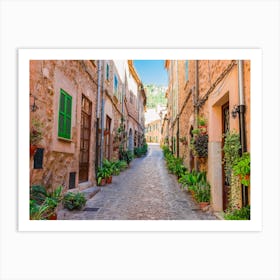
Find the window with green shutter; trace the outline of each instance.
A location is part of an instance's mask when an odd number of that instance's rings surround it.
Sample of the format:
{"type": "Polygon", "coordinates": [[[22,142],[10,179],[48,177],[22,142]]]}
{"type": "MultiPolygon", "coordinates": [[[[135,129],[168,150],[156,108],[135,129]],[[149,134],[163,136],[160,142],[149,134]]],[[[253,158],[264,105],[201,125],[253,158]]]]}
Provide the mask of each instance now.
{"type": "Polygon", "coordinates": [[[72,96],[71,96],[66,92],[62,89],[60,89],[60,99],[59,110],[58,129],[58,136],[67,139],[71,139],[71,128],[72,108],[72,96]]]}
{"type": "Polygon", "coordinates": [[[109,65],[107,62],[106,69],[106,80],[109,81],[109,65]]]}

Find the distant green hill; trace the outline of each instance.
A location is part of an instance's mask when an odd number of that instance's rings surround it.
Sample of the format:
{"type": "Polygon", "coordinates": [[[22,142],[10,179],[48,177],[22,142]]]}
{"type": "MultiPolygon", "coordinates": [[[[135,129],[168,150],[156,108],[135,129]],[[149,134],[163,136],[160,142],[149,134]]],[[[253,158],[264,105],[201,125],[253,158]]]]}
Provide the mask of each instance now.
{"type": "Polygon", "coordinates": [[[147,108],[150,109],[156,108],[158,104],[159,105],[166,106],[167,102],[165,95],[167,88],[168,87],[163,86],[149,85],[145,85],[144,87],[146,92],[147,98],[147,108]]]}

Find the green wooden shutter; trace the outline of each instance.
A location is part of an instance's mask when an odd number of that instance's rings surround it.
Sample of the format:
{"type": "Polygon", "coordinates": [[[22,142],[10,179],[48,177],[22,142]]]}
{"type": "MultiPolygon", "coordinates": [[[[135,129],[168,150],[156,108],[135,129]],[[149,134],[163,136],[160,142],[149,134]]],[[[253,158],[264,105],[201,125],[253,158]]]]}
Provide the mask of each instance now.
{"type": "Polygon", "coordinates": [[[106,67],[106,79],[108,82],[109,78],[109,64],[107,64],[106,67]]]}
{"type": "Polygon", "coordinates": [[[71,139],[71,128],[72,108],[72,97],[66,92],[62,89],[60,91],[60,100],[59,111],[58,130],[58,136],[63,138],[70,139],[71,139]]]}

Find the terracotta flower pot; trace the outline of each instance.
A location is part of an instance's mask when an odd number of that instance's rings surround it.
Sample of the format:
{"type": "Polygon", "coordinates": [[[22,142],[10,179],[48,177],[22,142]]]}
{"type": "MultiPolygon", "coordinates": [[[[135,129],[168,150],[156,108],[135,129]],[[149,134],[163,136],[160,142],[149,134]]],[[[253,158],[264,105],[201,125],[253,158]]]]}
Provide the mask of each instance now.
{"type": "Polygon", "coordinates": [[[202,210],[208,206],[209,204],[209,202],[199,202],[200,209],[202,210]]]}
{"type": "Polygon", "coordinates": [[[111,176],[107,178],[106,179],[106,183],[111,184],[112,182],[112,176],[111,176]]]}
{"type": "Polygon", "coordinates": [[[57,220],[57,215],[58,214],[54,213],[50,216],[49,217],[48,219],[51,220],[57,220]]]}
{"type": "Polygon", "coordinates": [[[104,178],[102,178],[100,184],[102,186],[106,185],[106,179],[104,178]]]}
{"type": "Polygon", "coordinates": [[[207,134],[207,126],[205,125],[203,126],[199,126],[200,132],[200,134],[204,135],[207,134]]]}

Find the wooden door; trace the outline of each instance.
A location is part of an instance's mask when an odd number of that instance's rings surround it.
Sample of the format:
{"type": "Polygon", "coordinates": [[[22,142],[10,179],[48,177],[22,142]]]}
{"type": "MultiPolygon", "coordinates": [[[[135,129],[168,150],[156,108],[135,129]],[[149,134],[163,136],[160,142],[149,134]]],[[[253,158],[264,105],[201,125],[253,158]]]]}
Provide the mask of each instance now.
{"type": "Polygon", "coordinates": [[[91,102],[84,96],[82,96],[81,120],[80,133],[80,147],[79,168],[79,183],[88,181],[89,165],[89,152],[90,148],[91,118],[91,102]]]}
{"type": "MultiPolygon", "coordinates": [[[[225,171],[225,167],[223,163],[222,169],[223,183],[223,210],[226,210],[228,206],[229,202],[230,183],[230,179],[227,175],[225,171]]],[[[222,106],[222,131],[223,135],[229,131],[230,131],[229,114],[229,103],[227,103],[222,106]]],[[[222,147],[224,147],[224,136],[222,142],[222,147]]],[[[224,152],[222,152],[222,158],[224,158],[224,152]]]]}
{"type": "Polygon", "coordinates": [[[105,158],[108,160],[110,160],[111,156],[111,133],[110,135],[111,127],[111,119],[110,117],[106,116],[106,125],[104,133],[105,152],[105,158]]]}

